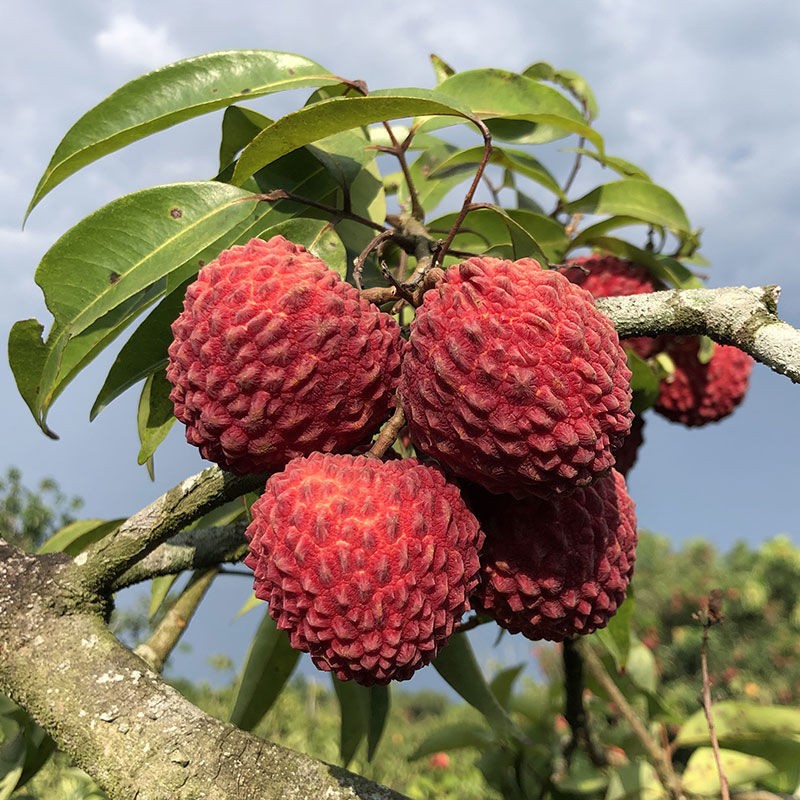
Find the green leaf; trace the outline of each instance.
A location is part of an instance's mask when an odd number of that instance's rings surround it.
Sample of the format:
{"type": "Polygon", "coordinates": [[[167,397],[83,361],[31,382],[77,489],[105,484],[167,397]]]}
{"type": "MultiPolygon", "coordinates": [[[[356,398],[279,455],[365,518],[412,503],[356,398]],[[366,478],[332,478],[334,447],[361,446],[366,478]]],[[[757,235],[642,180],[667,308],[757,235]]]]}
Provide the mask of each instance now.
{"type": "Polygon", "coordinates": [[[472,747],[482,750],[497,745],[497,741],[492,732],[482,725],[466,723],[458,723],[439,729],[426,736],[409,757],[409,760],[416,760],[437,752],[472,747]]]}
{"type": "Polygon", "coordinates": [[[99,541],[118,528],[124,519],[103,520],[99,519],[75,520],[61,528],[39,547],[38,554],[46,553],[63,552],[75,557],[92,544],[99,541]]]}
{"type": "Polygon", "coordinates": [[[467,636],[461,633],[453,635],[432,663],[435,668],[448,684],[468,703],[477,709],[486,719],[494,731],[502,736],[514,735],[515,726],[487,683],[477,661],[467,636]]]}
{"type": "Polygon", "coordinates": [[[611,619],[607,627],[597,630],[594,635],[612,657],[618,671],[625,671],[632,641],[631,625],[635,609],[635,599],[631,588],[629,587],[628,596],[611,619]]]}
{"type": "Polygon", "coordinates": [[[643,225],[649,225],[636,218],[622,215],[616,215],[588,226],[580,231],[579,231],[570,244],[570,250],[589,244],[604,236],[611,231],[620,228],[643,225]]]}
{"type": "Polygon", "coordinates": [[[532,144],[547,142],[575,133],[592,142],[598,150],[603,151],[603,140],[599,133],[589,126],[580,111],[558,91],[535,80],[519,74],[498,69],[477,69],[457,73],[439,84],[436,90],[469,107],[471,113],[485,120],[493,135],[500,139],[532,144]]]}
{"type": "Polygon", "coordinates": [[[148,619],[152,620],[167,597],[171,588],[179,576],[177,573],[173,575],[168,575],[158,576],[152,579],[148,615],[148,619]]]}
{"type": "Polygon", "coordinates": [[[31,320],[16,324],[9,339],[9,358],[19,389],[41,428],[52,435],[46,424],[46,415],[53,401],[78,371],[121,331],[125,324],[164,291],[159,282],[174,269],[253,213],[252,194],[222,184],[206,182],[157,187],[137,192],[110,203],[77,224],[50,248],[37,269],[36,277],[55,320],[46,341],[41,339],[43,329],[31,320]]]}
{"type": "Polygon", "coordinates": [[[469,118],[469,112],[453,100],[434,91],[400,89],[377,91],[368,96],[350,97],[337,97],[319,102],[282,117],[262,131],[242,152],[233,175],[232,182],[238,185],[259,170],[287,153],[337,133],[381,121],[423,115],[449,115],[469,118]]]}
{"type": "MultiPolygon", "coordinates": [[[[692,753],[682,775],[683,788],[690,794],[707,796],[720,794],[719,774],[713,749],[709,747],[700,747],[692,753]]],[[[776,772],[775,766],[765,759],[731,750],[721,749],[719,754],[722,769],[730,787],[742,786],[776,772]]]]}
{"type": "Polygon", "coordinates": [[[0,716],[0,800],[8,800],[18,785],[24,768],[26,745],[24,733],[22,729],[15,720],[4,716],[0,716]]]}
{"type": "MultiPolygon", "coordinates": [[[[759,740],[768,737],[776,737],[793,735],[800,736],[800,708],[793,708],[778,706],[759,706],[737,701],[725,701],[713,704],[712,708],[715,730],[721,743],[729,739],[740,739],[753,738],[759,740]]],[[[681,727],[675,741],[677,746],[684,746],[704,744],[709,742],[708,730],[704,712],[700,710],[691,716],[681,727]]]]}
{"type": "Polygon", "coordinates": [[[176,420],[172,402],[168,396],[172,388],[163,369],[150,374],[144,384],[140,397],[137,415],[137,426],[140,443],[140,449],[137,460],[140,465],[147,464],[151,479],[154,479],[152,460],[154,452],[163,441],[176,420]]]}
{"type": "Polygon", "coordinates": [[[437,84],[440,83],[447,78],[455,74],[455,70],[450,65],[437,55],[432,53],[429,58],[433,67],[437,84]]]}
{"type": "MultiPolygon", "coordinates": [[[[658,372],[645,360],[640,357],[630,348],[626,348],[627,362],[632,373],[631,386],[633,392],[632,409],[636,414],[640,414],[652,406],[658,398],[660,381],[658,372]]],[[[625,346],[625,340],[621,339],[621,344],[625,346]]]]}
{"type": "Polygon", "coordinates": [[[657,184],[637,179],[625,179],[601,185],[579,198],[566,204],[563,209],[568,213],[585,213],[601,215],[620,215],[629,216],[654,225],[662,226],[677,233],[690,233],[690,225],[684,209],[671,193],[657,184]]]}
{"type": "Polygon", "coordinates": [[[226,108],[222,123],[222,131],[219,155],[219,168],[221,172],[234,161],[237,154],[262,130],[272,123],[271,119],[249,108],[234,105],[226,108]]]}
{"type": "Polygon", "coordinates": [[[364,687],[352,681],[339,681],[332,673],[331,678],[340,707],[341,717],[340,740],[340,758],[345,767],[349,765],[362,741],[367,738],[367,761],[372,762],[383,734],[388,716],[390,698],[388,686],[378,686],[364,687]]]}
{"type": "Polygon", "coordinates": [[[573,152],[593,159],[602,165],[610,168],[624,177],[647,181],[651,181],[650,175],[637,165],[622,158],[600,153],[584,148],[565,148],[565,152],[573,152]]]}
{"type": "Polygon", "coordinates": [[[657,775],[652,765],[644,761],[634,761],[611,770],[609,774],[608,788],[604,800],[661,800],[668,796],[657,775]]]}
{"type": "Polygon", "coordinates": [[[612,237],[605,237],[601,236],[587,240],[585,244],[595,247],[599,250],[615,255],[646,267],[656,280],[679,289],[698,288],[704,288],[704,283],[680,262],[674,258],[654,253],[637,247],[625,241],[612,237]]]}
{"type": "MultiPolygon", "coordinates": [[[[532,179],[552,192],[561,199],[566,200],[562,190],[555,178],[543,164],[525,151],[512,148],[502,148],[494,146],[489,160],[489,164],[500,165],[509,171],[518,173],[532,179]]],[[[430,178],[443,177],[457,174],[474,172],[473,167],[481,163],[485,149],[481,146],[454,151],[449,157],[439,163],[430,173],[430,178]]]]}
{"type": "MultiPolygon", "coordinates": [[[[553,236],[556,229],[549,226],[555,225],[563,237],[563,231],[557,223],[548,222],[539,226],[538,222],[544,218],[532,212],[515,209],[507,211],[495,206],[487,206],[469,212],[459,232],[454,239],[452,247],[455,249],[485,255],[515,259],[530,257],[538,260],[540,264],[546,265],[550,259],[535,237],[537,233],[553,236]]],[[[439,218],[431,222],[429,226],[430,230],[444,235],[455,221],[457,214],[453,213],[439,218]]],[[[462,259],[450,256],[449,262],[462,259]]],[[[554,248],[549,248],[552,255],[557,255],[554,248]]]]}
{"type": "Polygon", "coordinates": [[[242,50],[211,53],[183,60],[144,75],[124,85],[81,117],[62,139],[36,189],[27,211],[26,217],[45,194],[73,173],[96,160],[137,140],[186,120],[230,105],[239,100],[302,87],[336,84],[341,81],[316,63],[297,55],[265,50],[242,50]]]}
{"type": "Polygon", "coordinates": [[[569,92],[585,107],[590,119],[596,118],[598,114],[598,107],[594,95],[587,82],[578,73],[571,70],[557,70],[546,62],[536,62],[521,72],[524,76],[539,80],[545,80],[558,84],[569,92]]]}
{"type": "MultiPolygon", "coordinates": [[[[454,172],[448,175],[434,177],[437,166],[446,161],[457,148],[444,140],[438,139],[426,149],[409,165],[409,174],[417,192],[418,200],[426,213],[431,212],[451,190],[466,180],[468,168],[465,172],[454,172]]],[[[399,204],[407,211],[411,211],[410,191],[405,178],[401,173],[397,195],[399,204]]]]}
{"type": "Polygon", "coordinates": [[[299,652],[291,648],[287,634],[277,628],[276,623],[266,613],[251,643],[236,692],[230,717],[231,722],[244,730],[250,731],[256,726],[273,705],[293,671],[299,657],[299,652]]]}
{"type": "Polygon", "coordinates": [[[658,670],[654,656],[651,650],[639,641],[634,641],[630,647],[625,667],[625,675],[639,688],[650,694],[655,694],[658,687],[658,670]]]}
{"type": "Polygon", "coordinates": [[[524,669],[525,664],[519,664],[500,671],[491,680],[490,687],[493,693],[502,707],[508,712],[514,683],[524,669]]]}
{"type": "Polygon", "coordinates": [[[254,591],[238,611],[235,617],[237,619],[254,609],[263,605],[263,601],[256,597],[254,591]]]}

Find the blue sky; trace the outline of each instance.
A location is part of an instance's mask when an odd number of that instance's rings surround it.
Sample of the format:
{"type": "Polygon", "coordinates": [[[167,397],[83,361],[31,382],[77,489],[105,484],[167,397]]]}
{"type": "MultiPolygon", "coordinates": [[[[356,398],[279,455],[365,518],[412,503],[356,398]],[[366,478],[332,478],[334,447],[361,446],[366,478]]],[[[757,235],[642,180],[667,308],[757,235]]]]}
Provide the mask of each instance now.
{"type": "MultiPolygon", "coordinates": [[[[5,340],[12,322],[33,316],[50,323],[32,274],[39,259],[60,234],[91,210],[124,193],[152,184],[209,176],[214,173],[219,116],[198,120],[100,161],[57,188],[33,213],[23,232],[20,223],[34,187],[61,136],[80,115],[128,79],[182,57],[228,48],[266,48],[300,53],[347,77],[365,79],[372,88],[432,85],[428,54],[434,51],[461,70],[485,65],[518,70],[539,59],[583,73],[594,89],[601,111],[597,124],[609,151],[639,163],[683,202],[694,224],[704,228],[703,253],[711,262],[709,285],[779,283],[783,288],[782,317],[800,326],[800,274],[795,265],[800,246],[800,103],[795,86],[800,70],[800,3],[775,3],[766,8],[749,0],[681,0],[647,3],[619,0],[551,3],[504,0],[493,2],[316,2],[270,3],[242,0],[233,6],[199,0],[162,3],[37,0],[6,0],[0,54],[4,123],[0,129],[0,244],[3,250],[0,332],[5,340]]],[[[750,395],[732,418],[718,425],[690,431],[651,417],[645,431],[646,444],[629,481],[642,526],[669,536],[677,543],[694,536],[706,537],[722,548],[739,538],[755,543],[783,532],[800,543],[800,525],[794,505],[800,432],[796,418],[800,389],[762,367],[755,367],[750,395]]],[[[87,412],[110,364],[110,354],[80,376],[57,402],[49,420],[62,439],[55,443],[42,436],[16,391],[7,363],[0,366],[0,409],[5,422],[2,466],[17,465],[30,485],[45,475],[57,478],[65,492],[85,497],[85,516],[112,517],[130,514],[204,464],[176,427],[156,460],[156,483],[136,464],[135,391],[114,403],[90,426],[87,412]]],[[[223,626],[248,591],[247,580],[230,578],[211,594],[204,617],[223,626]]],[[[271,100],[268,114],[287,112],[302,99],[289,95],[271,100]]],[[[525,642],[495,653],[501,660],[525,655],[525,642]]],[[[237,630],[223,635],[218,651],[239,635],[237,630]]]]}

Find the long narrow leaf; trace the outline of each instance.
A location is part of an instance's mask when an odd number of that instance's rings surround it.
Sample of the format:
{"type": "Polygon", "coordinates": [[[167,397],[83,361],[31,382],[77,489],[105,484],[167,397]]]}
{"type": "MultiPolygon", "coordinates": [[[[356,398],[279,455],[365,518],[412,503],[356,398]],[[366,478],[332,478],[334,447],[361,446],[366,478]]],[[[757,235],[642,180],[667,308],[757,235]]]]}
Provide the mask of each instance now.
{"type": "Polygon", "coordinates": [[[341,81],[318,64],[298,55],[266,50],[242,50],[211,53],[183,60],[146,74],[124,85],[81,117],[67,133],[57,148],[33,195],[26,216],[49,191],[76,171],[98,159],[135,141],[189,119],[229,105],[239,100],[301,87],[331,85],[341,81]]]}

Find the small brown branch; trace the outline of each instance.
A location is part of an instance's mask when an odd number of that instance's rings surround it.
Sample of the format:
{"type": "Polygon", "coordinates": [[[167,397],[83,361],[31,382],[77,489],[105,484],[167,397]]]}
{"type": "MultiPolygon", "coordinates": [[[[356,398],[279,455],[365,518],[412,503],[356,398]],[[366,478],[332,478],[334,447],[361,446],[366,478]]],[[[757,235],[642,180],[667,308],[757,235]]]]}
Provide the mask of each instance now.
{"type": "Polygon", "coordinates": [[[202,600],[218,573],[217,567],[203,571],[197,571],[193,573],[187,585],[148,639],[135,648],[134,653],[144,660],[152,670],[160,673],[168,657],[177,644],[202,600]]]}
{"type": "Polygon", "coordinates": [[[384,230],[383,224],[357,214],[348,209],[339,209],[303,196],[297,195],[282,189],[277,189],[264,193],[256,194],[249,198],[271,203],[287,200],[312,207],[325,212],[335,219],[348,219],[377,230],[384,230]]]}
{"type": "Polygon", "coordinates": [[[719,779],[722,800],[730,800],[729,784],[722,765],[719,743],[716,733],[713,716],[711,692],[711,683],[709,674],[707,657],[708,653],[709,629],[723,620],[721,604],[722,596],[721,590],[715,589],[705,599],[700,609],[694,616],[702,626],[702,639],[700,655],[703,686],[702,693],[703,707],[719,779]]]}
{"type": "Polygon", "coordinates": [[[490,131],[479,118],[469,118],[480,130],[484,140],[484,151],[482,159],[477,169],[473,180],[465,196],[463,204],[442,246],[434,257],[433,266],[438,266],[444,258],[444,254],[448,252],[451,245],[472,205],[472,200],[491,157],[492,151],[492,139],[490,131]]]}
{"type": "Polygon", "coordinates": [[[395,231],[384,229],[374,237],[354,260],[353,280],[357,288],[361,291],[362,287],[361,278],[366,260],[369,255],[395,236],[395,231]]]}
{"type": "Polygon", "coordinates": [[[383,124],[392,144],[391,148],[384,147],[379,149],[383,152],[393,155],[397,158],[399,163],[407,185],[411,202],[411,212],[414,219],[421,221],[424,219],[424,209],[420,203],[418,193],[414,184],[405,155],[407,150],[413,138],[409,135],[401,144],[397,139],[389,123],[385,121],[383,124]]]}
{"type": "Polygon", "coordinates": [[[366,455],[380,460],[394,443],[400,431],[405,426],[405,418],[403,410],[398,397],[396,409],[394,413],[381,430],[378,436],[366,455]]]}
{"type": "Polygon", "coordinates": [[[679,778],[666,752],[651,735],[646,726],[607,671],[601,660],[588,642],[583,641],[580,647],[585,666],[592,676],[616,705],[621,715],[627,723],[647,754],[661,783],[671,800],[687,800],[679,778]]]}
{"type": "Polygon", "coordinates": [[[595,766],[602,767],[608,765],[608,759],[595,743],[588,725],[588,717],[584,703],[583,659],[575,640],[565,639],[562,652],[564,675],[565,699],[565,710],[564,715],[571,729],[571,738],[565,753],[565,758],[568,764],[576,746],[581,746],[595,766]]]}

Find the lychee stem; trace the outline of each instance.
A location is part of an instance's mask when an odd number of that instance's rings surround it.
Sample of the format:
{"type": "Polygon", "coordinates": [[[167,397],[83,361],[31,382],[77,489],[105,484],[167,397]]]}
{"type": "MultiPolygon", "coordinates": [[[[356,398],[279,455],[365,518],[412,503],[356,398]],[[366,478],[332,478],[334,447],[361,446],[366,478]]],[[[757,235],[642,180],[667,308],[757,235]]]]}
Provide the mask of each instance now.
{"type": "Polygon", "coordinates": [[[393,415],[383,427],[369,451],[365,454],[366,456],[381,459],[393,444],[405,424],[405,417],[402,406],[397,398],[397,406],[393,415]]]}

